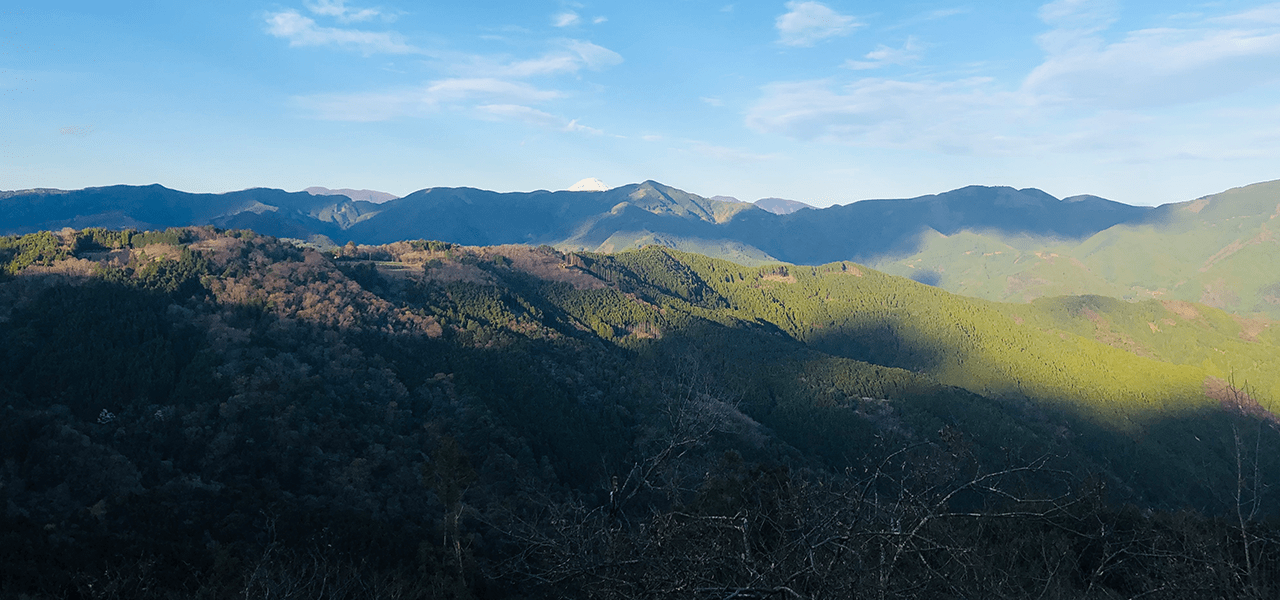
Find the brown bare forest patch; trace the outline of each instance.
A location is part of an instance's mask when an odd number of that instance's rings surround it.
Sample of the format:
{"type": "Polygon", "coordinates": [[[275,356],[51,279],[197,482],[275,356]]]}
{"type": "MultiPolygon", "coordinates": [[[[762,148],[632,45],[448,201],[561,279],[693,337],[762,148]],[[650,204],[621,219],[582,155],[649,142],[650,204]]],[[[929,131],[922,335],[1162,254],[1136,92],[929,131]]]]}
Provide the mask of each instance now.
{"type": "MultiPolygon", "coordinates": [[[[1184,319],[1191,320],[1200,317],[1198,310],[1189,302],[1174,300],[1165,300],[1160,302],[1167,310],[1184,319]]],[[[1174,323],[1167,323],[1172,325],[1174,323]]]]}
{"type": "Polygon", "coordinates": [[[1272,321],[1261,318],[1247,318],[1236,315],[1231,316],[1241,327],[1239,337],[1247,341],[1256,341],[1259,335],[1272,324],[1272,321]]]}
{"type": "Polygon", "coordinates": [[[598,289],[607,287],[604,281],[572,264],[577,256],[572,254],[566,255],[554,250],[523,245],[506,245],[476,249],[480,255],[486,257],[501,256],[510,260],[513,268],[547,280],[567,283],[578,289],[598,289]]]}
{"type": "Polygon", "coordinates": [[[1203,389],[1206,396],[1217,401],[1224,409],[1275,423],[1280,423],[1280,418],[1275,415],[1265,408],[1245,390],[1239,389],[1223,379],[1210,376],[1203,381],[1203,389]]]}

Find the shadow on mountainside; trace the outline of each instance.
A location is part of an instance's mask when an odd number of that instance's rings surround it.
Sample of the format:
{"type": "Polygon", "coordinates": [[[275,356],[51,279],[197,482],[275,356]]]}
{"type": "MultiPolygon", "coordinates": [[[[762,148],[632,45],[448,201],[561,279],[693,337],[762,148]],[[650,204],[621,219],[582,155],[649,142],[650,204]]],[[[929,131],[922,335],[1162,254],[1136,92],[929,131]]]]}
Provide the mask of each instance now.
{"type": "MultiPolygon", "coordinates": [[[[572,503],[609,515],[612,495],[638,465],[656,467],[630,513],[641,524],[657,510],[698,508],[692,499],[751,479],[731,465],[796,475],[781,491],[804,491],[802,476],[865,469],[901,448],[924,445],[938,463],[903,466],[927,474],[1022,465],[1051,454],[1055,467],[1105,481],[1111,502],[1223,512],[1233,508],[1237,451],[1263,483],[1280,481],[1280,442],[1269,427],[1219,412],[1156,415],[1135,435],[1092,425],[1068,412],[1042,408],[1034,400],[995,400],[936,383],[916,372],[844,359],[787,336],[773,324],[738,322],[728,325],[702,319],[646,340],[604,336],[582,327],[534,280],[503,288],[468,283],[404,288],[366,272],[355,282],[334,265],[297,250],[258,241],[212,280],[187,271],[144,281],[117,277],[73,283],[47,275],[0,326],[0,482],[0,591],[92,597],[161,595],[154,590],[200,591],[214,596],[245,595],[257,585],[302,586],[315,577],[374,598],[404,592],[442,598],[466,588],[479,595],[506,596],[510,582],[487,577],[533,547],[508,533],[523,523],[561,526],[556,508],[572,503]],[[267,278],[251,286],[239,270],[252,268],[258,250],[276,261],[267,278]],[[429,308],[443,329],[408,327],[401,314],[429,308]],[[510,324],[514,309],[558,325],[537,331],[510,324]],[[651,462],[665,451],[679,460],[651,462]]],[[[842,332],[862,345],[843,353],[903,366],[926,366],[937,359],[888,330],[842,332]]]]}
{"type": "Polygon", "coordinates": [[[931,230],[947,235],[968,230],[1058,239],[1081,239],[1120,223],[1142,223],[1155,209],[1130,206],[1090,196],[1059,200],[1036,189],[972,186],[935,195],[899,200],[866,200],[844,205],[778,215],[746,204],[712,201],[649,180],[603,192],[553,192],[501,193],[469,188],[430,188],[382,204],[266,189],[253,189],[223,194],[190,194],[157,186],[117,186],[79,190],[12,193],[0,199],[0,231],[23,232],[72,226],[91,226],[159,228],[212,224],[230,228],[250,228],[262,234],[306,239],[323,234],[337,241],[376,244],[412,239],[434,239],[467,245],[550,244],[595,250],[619,233],[652,234],[654,241],[683,239],[688,247],[715,247],[733,241],[785,262],[819,264],[840,260],[871,262],[878,258],[915,253],[921,235],[931,230]]]}
{"type": "Polygon", "coordinates": [[[1011,236],[1030,236],[1067,240],[1081,240],[1118,224],[1144,222],[1152,216],[1153,208],[1131,206],[1095,197],[1060,200],[1033,188],[1018,190],[1006,187],[972,186],[941,194],[901,200],[866,200],[819,210],[806,210],[780,216],[744,212],[727,226],[734,232],[730,235],[785,261],[800,264],[820,264],[840,260],[871,262],[886,257],[912,254],[920,250],[920,236],[931,230],[948,236],[964,230],[999,232],[1011,236]]]}

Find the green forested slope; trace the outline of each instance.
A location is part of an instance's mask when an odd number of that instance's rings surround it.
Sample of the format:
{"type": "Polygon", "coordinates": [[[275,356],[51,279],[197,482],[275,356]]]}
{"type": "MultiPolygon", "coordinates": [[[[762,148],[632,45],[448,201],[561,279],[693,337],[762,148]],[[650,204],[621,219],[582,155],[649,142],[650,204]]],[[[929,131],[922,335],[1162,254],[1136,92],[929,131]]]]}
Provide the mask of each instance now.
{"type": "Polygon", "coordinates": [[[1273,319],[1280,318],[1280,249],[1274,220],[1280,209],[1280,182],[1266,182],[1238,188],[1192,201],[1161,206],[1140,223],[1118,224],[1081,241],[1011,235],[993,231],[970,231],[946,236],[933,232],[922,235],[918,251],[872,261],[877,269],[930,282],[956,293],[1002,301],[1028,301],[1035,298],[1068,294],[1095,294],[1127,299],[1172,299],[1202,303],[1242,315],[1261,314],[1273,319]]]}
{"type": "MultiPolygon", "coordinates": [[[[275,597],[289,593],[343,597],[625,597],[631,585],[700,586],[716,593],[794,586],[811,596],[918,597],[999,588],[1016,597],[1051,582],[1066,598],[1090,588],[1131,595],[1173,582],[1254,590],[1271,580],[1263,485],[1280,475],[1280,441],[1266,415],[1205,396],[1205,380],[1224,365],[1204,360],[1195,334],[1160,343],[1134,337],[1127,307],[1098,306],[1116,330],[1153,349],[1141,352],[1082,328],[1070,303],[1012,306],[968,299],[852,264],[749,266],[656,247],[605,255],[516,246],[477,248],[430,241],[346,247],[327,254],[248,232],[198,228],[146,233],[87,230],[0,238],[0,501],[0,593],[80,597],[275,597]],[[1255,535],[1256,575],[1205,580],[1205,563],[1231,573],[1245,563],[1230,554],[1232,535],[1255,535]],[[1210,514],[1259,509],[1231,526],[1204,516],[1158,512],[1185,508],[1210,514]],[[1136,568],[1097,562],[1115,551],[1133,553],[1136,568]],[[999,557],[1013,539],[1030,554],[999,557]],[[886,550],[903,559],[867,569],[886,550]],[[1036,555],[1068,557],[1050,570],[1036,555]],[[836,549],[815,539],[859,540],[836,549]],[[828,559],[821,578],[805,570],[828,559]]],[[[1203,331],[1230,334],[1230,318],[1204,308],[1203,331]]],[[[1275,341],[1264,331],[1249,343],[1259,361],[1275,341]]]]}

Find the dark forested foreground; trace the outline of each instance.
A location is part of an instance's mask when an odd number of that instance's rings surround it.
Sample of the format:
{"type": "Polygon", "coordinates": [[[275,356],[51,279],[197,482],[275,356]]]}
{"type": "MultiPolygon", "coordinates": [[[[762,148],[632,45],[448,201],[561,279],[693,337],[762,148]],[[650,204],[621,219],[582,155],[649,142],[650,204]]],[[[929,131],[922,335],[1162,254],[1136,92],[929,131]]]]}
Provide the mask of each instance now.
{"type": "MultiPolygon", "coordinates": [[[[189,229],[147,234],[93,230],[0,238],[0,499],[0,596],[36,598],[963,598],[1271,598],[1280,586],[1280,533],[1271,485],[1280,480],[1280,445],[1266,395],[1277,354],[1268,332],[1251,331],[1247,370],[1180,341],[1139,353],[1073,333],[1066,316],[969,300],[844,262],[818,267],[746,267],[658,248],[612,255],[562,254],[546,247],[463,248],[430,241],[344,248],[334,256],[245,232],[189,229]]],[[[1204,335],[1236,335],[1207,318],[1197,322],[1204,335]]]]}

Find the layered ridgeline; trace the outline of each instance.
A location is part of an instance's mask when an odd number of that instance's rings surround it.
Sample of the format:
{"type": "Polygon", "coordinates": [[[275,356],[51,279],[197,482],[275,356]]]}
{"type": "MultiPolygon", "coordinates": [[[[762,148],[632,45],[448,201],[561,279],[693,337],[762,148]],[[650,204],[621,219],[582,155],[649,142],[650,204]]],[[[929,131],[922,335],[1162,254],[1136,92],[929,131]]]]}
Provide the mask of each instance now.
{"type": "Polygon", "coordinates": [[[0,451],[3,455],[0,585],[8,593],[143,595],[168,590],[261,598],[342,580],[346,597],[501,595],[540,588],[547,597],[639,596],[644,585],[762,594],[781,585],[815,597],[881,590],[886,598],[998,589],[1015,598],[1046,588],[1131,595],[1163,586],[1252,590],[1272,577],[1274,533],[1251,519],[1267,512],[1266,486],[1280,478],[1280,445],[1270,412],[1279,373],[1278,330],[1200,305],[1076,298],[1009,306],[960,296],[851,263],[751,266],[658,247],[606,255],[521,246],[465,247],[439,242],[407,242],[321,251],[246,232],[197,228],[148,233],[86,229],[0,239],[0,451]],[[1107,508],[1129,503],[1145,508],[1230,512],[1232,526],[1185,513],[1176,518],[1107,508]]]}
{"type": "Polygon", "coordinates": [[[78,191],[34,190],[0,193],[0,233],[21,233],[70,227],[154,228],[210,224],[227,228],[249,228],[268,235],[312,240],[320,244],[379,243],[424,238],[474,245],[517,243],[551,245],[560,249],[609,252],[655,244],[755,265],[776,261],[810,265],[848,259],[974,297],[1017,302],[1061,294],[1096,294],[1129,299],[1155,298],[1198,302],[1237,313],[1280,317],[1280,268],[1272,220],[1280,209],[1280,182],[1258,184],[1191,201],[1153,208],[1130,206],[1087,195],[1060,200],[1038,190],[975,186],[907,200],[869,200],[820,210],[773,198],[749,205],[726,197],[702,198],[652,181],[596,192],[498,193],[469,188],[431,188],[397,199],[383,194],[376,203],[337,196],[255,189],[225,194],[188,194],[157,186],[92,188],[78,191]]]}
{"type": "Polygon", "coordinates": [[[1262,314],[1274,319],[1280,316],[1280,225],[1275,220],[1280,213],[1280,182],[1264,182],[1189,201],[1161,206],[1092,235],[1056,239],[1039,233],[973,229],[959,232],[929,231],[918,237],[916,250],[896,256],[881,256],[869,262],[878,269],[930,282],[954,292],[996,300],[1022,302],[1041,297],[1065,294],[1097,294],[1132,300],[1159,299],[1198,302],[1239,314],[1262,314]]]}

